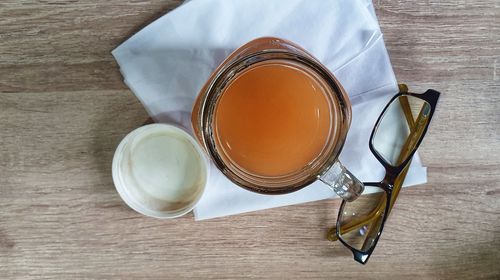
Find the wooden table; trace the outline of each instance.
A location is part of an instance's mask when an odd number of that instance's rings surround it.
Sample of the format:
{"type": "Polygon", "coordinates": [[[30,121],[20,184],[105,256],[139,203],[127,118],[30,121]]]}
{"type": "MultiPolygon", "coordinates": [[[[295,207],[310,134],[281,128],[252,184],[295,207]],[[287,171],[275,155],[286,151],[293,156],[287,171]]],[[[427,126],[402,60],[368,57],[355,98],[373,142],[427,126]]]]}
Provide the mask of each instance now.
{"type": "Polygon", "coordinates": [[[425,278],[456,279],[500,278],[500,1],[377,1],[375,5],[397,77],[418,92],[432,87],[443,93],[435,119],[420,151],[429,174],[429,184],[405,190],[401,193],[381,240],[369,263],[365,267],[354,262],[350,252],[340,244],[333,244],[325,240],[326,229],[335,222],[339,201],[322,201],[194,223],[192,215],[167,221],[145,218],[126,207],[114,190],[110,167],[114,150],[121,138],[144,121],[147,116],[142,106],[124,84],[110,51],[124,40],[161,15],[179,5],[180,1],[68,1],[32,1],[4,0],[0,3],[0,278],[204,278],[323,278],[394,279],[425,278]]]}

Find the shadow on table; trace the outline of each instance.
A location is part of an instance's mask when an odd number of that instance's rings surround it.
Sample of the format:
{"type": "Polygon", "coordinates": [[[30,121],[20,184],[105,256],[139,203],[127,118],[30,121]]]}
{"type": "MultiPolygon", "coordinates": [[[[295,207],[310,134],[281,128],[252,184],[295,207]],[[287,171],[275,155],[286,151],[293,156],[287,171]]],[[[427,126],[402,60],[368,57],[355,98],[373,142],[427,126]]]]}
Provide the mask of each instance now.
{"type": "Polygon", "coordinates": [[[97,181],[99,183],[94,186],[93,191],[98,193],[107,192],[114,189],[111,170],[114,153],[119,143],[128,133],[144,124],[148,118],[147,114],[131,92],[116,92],[104,99],[107,104],[100,104],[106,108],[96,115],[91,131],[92,139],[91,146],[89,149],[92,155],[93,164],[97,171],[98,176],[97,181]]]}

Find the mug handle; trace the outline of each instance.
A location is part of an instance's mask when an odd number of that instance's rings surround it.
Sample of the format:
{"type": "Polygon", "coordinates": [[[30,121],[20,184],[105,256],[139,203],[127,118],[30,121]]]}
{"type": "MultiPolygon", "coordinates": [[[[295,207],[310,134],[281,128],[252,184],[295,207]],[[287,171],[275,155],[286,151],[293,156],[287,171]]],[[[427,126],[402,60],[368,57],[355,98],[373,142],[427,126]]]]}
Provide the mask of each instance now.
{"type": "Polygon", "coordinates": [[[319,180],[325,184],[329,187],[340,197],[345,200],[349,202],[353,201],[360,196],[364,189],[364,184],[357,179],[352,173],[343,166],[341,162],[337,159],[335,163],[325,172],[321,175],[319,175],[319,180]]]}

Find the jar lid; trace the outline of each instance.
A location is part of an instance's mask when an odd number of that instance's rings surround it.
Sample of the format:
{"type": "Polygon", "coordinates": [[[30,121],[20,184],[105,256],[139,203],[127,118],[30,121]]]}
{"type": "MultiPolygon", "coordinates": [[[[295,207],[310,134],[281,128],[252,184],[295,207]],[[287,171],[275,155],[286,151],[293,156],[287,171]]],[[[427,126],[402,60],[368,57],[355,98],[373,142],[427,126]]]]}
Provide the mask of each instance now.
{"type": "Polygon", "coordinates": [[[203,194],[209,175],[208,161],[204,153],[194,138],[182,129],[172,125],[164,124],[151,124],[136,129],[127,135],[121,142],[117,148],[113,159],[112,172],[114,184],[119,194],[126,204],[139,213],[156,218],[174,218],[185,214],[192,210],[203,194]]]}

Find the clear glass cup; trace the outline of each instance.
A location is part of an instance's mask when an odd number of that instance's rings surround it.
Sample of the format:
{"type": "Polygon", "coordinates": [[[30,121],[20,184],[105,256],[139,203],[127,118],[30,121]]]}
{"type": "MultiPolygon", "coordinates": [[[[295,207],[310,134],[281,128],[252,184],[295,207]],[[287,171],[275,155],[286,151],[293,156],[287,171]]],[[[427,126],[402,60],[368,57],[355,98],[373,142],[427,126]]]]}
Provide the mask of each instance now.
{"type": "Polygon", "coordinates": [[[341,164],[338,158],[347,135],[351,120],[351,104],[345,91],[330,71],[305,50],[289,41],[277,38],[266,37],[254,40],[244,45],[231,54],[213,73],[199,94],[193,108],[192,117],[192,126],[198,140],[212,159],[217,167],[226,177],[239,186],[255,192],[267,194],[281,194],[293,192],[305,187],[315,181],[320,180],[328,186],[346,201],[354,201],[363,191],[363,184],[341,164]],[[285,175],[275,176],[264,176],[250,172],[235,162],[219,147],[214,136],[215,130],[215,117],[218,103],[230,82],[244,70],[257,64],[271,61],[278,64],[291,65],[299,68],[319,82],[328,101],[331,123],[328,136],[320,153],[315,158],[298,170],[285,175]]]}

